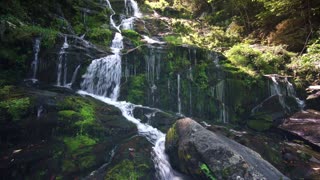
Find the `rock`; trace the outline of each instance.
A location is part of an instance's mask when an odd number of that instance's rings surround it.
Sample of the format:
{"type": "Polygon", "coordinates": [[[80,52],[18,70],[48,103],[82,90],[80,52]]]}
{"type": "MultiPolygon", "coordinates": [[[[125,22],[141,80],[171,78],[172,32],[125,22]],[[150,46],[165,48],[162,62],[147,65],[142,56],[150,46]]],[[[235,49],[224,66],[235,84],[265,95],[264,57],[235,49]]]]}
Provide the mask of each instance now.
{"type": "Polygon", "coordinates": [[[306,99],[306,108],[310,109],[314,109],[320,111],[320,86],[316,85],[318,86],[309,86],[306,90],[308,94],[308,97],[306,99]]]}
{"type": "Polygon", "coordinates": [[[185,173],[190,175],[195,179],[237,179],[241,178],[246,179],[288,179],[269,163],[263,159],[260,155],[250,149],[227,138],[221,135],[216,134],[205,129],[201,125],[189,118],[185,118],[177,121],[175,125],[171,128],[169,130],[166,137],[166,151],[169,155],[170,161],[173,167],[185,173]]]}
{"type": "Polygon", "coordinates": [[[290,117],[286,119],[285,119],[284,123],[279,126],[280,129],[284,130],[300,137],[317,147],[320,148],[320,112],[318,111],[312,110],[309,110],[305,111],[301,111],[296,113],[290,117]]]}

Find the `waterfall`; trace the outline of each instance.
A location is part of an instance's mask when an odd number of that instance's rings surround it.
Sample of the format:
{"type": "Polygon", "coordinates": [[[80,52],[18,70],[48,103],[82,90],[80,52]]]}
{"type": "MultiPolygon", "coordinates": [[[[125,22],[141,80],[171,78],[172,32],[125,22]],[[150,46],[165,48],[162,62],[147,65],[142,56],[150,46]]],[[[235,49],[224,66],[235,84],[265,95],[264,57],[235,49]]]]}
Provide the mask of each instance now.
{"type": "Polygon", "coordinates": [[[39,59],[38,55],[39,56],[41,41],[41,40],[39,37],[35,39],[33,49],[34,55],[34,59],[31,64],[32,74],[32,80],[33,82],[37,81],[36,76],[38,69],[39,63],[39,59]]]}
{"type": "Polygon", "coordinates": [[[288,110],[286,109],[290,110],[290,107],[286,105],[284,97],[281,91],[281,88],[276,78],[276,76],[271,76],[271,78],[272,82],[273,82],[271,87],[270,88],[271,96],[278,95],[278,98],[280,103],[283,108],[283,109],[288,110]]]}
{"type": "Polygon", "coordinates": [[[135,17],[140,18],[142,17],[142,13],[141,13],[139,8],[137,2],[133,0],[125,0],[125,6],[127,15],[131,15],[135,17]]]}
{"type": "Polygon", "coordinates": [[[220,81],[215,87],[214,90],[215,94],[215,98],[219,101],[220,105],[220,111],[219,120],[224,123],[227,123],[228,121],[228,113],[227,108],[225,104],[225,83],[224,81],[220,81]]]}
{"type": "MultiPolygon", "coordinates": [[[[114,27],[120,32],[116,33],[112,43],[111,49],[114,54],[98,59],[92,61],[83,77],[83,81],[81,84],[81,90],[77,92],[83,95],[87,95],[106,103],[114,106],[120,109],[124,117],[129,121],[136,124],[139,134],[145,137],[148,141],[154,145],[153,150],[153,162],[154,162],[158,178],[163,180],[170,179],[182,179],[180,174],[173,170],[169,162],[168,157],[165,153],[165,134],[150,125],[141,123],[139,119],[136,119],[133,115],[133,111],[135,107],[143,107],[126,102],[121,102],[117,101],[120,92],[121,72],[121,59],[120,52],[123,48],[123,38],[120,29],[113,23],[112,17],[115,13],[112,8],[110,2],[106,0],[109,7],[113,12],[110,18],[114,27]]],[[[128,4],[129,1],[134,12],[134,16],[139,16],[138,7],[135,1],[131,0],[124,3],[128,4]]]]}
{"type": "Polygon", "coordinates": [[[58,60],[57,77],[57,84],[55,85],[60,86],[62,86],[61,82],[61,78],[63,69],[64,68],[64,72],[64,76],[63,85],[66,85],[67,71],[67,59],[65,50],[69,47],[69,45],[67,41],[67,36],[64,37],[64,42],[61,48],[60,48],[58,60]],[[63,66],[62,67],[63,61],[64,59],[64,67],[63,66]]]}
{"type": "Polygon", "coordinates": [[[301,109],[303,109],[305,107],[305,103],[304,101],[299,99],[296,95],[296,92],[292,84],[292,83],[289,82],[286,76],[285,80],[286,84],[286,88],[289,96],[294,97],[300,108],[301,109]]]}
{"type": "Polygon", "coordinates": [[[108,6],[108,7],[111,11],[112,13],[110,17],[109,16],[111,26],[115,28],[119,33],[121,33],[120,26],[121,25],[118,26],[116,25],[113,19],[113,16],[116,14],[112,7],[110,2],[108,1],[110,0],[106,0],[106,2],[108,6]]]}
{"type": "Polygon", "coordinates": [[[294,98],[298,106],[301,110],[303,109],[305,105],[304,101],[300,100],[296,95],[296,93],[292,84],[289,82],[287,77],[283,77],[275,74],[270,75],[264,75],[269,78],[272,82],[273,83],[269,84],[270,94],[268,98],[264,100],[250,111],[253,113],[254,113],[258,111],[263,105],[263,103],[268,101],[270,99],[275,96],[277,96],[280,104],[286,113],[287,113],[293,110],[291,108],[286,102],[286,97],[290,97],[294,98]]]}
{"type": "Polygon", "coordinates": [[[137,2],[133,0],[125,0],[125,7],[127,16],[132,16],[126,19],[122,20],[121,25],[122,29],[128,30],[129,29],[133,29],[133,22],[134,22],[136,18],[141,18],[142,16],[142,14],[139,9],[137,2]]]}
{"type": "Polygon", "coordinates": [[[38,120],[41,116],[44,110],[43,106],[41,104],[37,109],[37,118],[38,120]]]}
{"type": "Polygon", "coordinates": [[[181,104],[180,91],[181,87],[180,86],[180,74],[177,74],[177,95],[178,109],[178,114],[181,115],[181,104]]]}
{"type": "Polygon", "coordinates": [[[81,66],[82,65],[78,65],[73,73],[72,77],[71,82],[65,85],[66,87],[71,88],[75,81],[79,70],[81,66]]]}

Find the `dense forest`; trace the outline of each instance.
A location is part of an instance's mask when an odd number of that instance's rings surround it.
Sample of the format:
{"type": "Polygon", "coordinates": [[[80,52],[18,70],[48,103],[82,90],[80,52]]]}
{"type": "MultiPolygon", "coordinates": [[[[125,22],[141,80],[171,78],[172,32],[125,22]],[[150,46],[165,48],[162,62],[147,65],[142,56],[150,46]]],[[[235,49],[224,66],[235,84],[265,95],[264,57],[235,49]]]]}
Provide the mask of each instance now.
{"type": "Polygon", "coordinates": [[[0,8],[0,171],[4,179],[212,179],[320,179],[320,132],[320,0],[157,0],[28,0],[1,0],[0,8]]]}

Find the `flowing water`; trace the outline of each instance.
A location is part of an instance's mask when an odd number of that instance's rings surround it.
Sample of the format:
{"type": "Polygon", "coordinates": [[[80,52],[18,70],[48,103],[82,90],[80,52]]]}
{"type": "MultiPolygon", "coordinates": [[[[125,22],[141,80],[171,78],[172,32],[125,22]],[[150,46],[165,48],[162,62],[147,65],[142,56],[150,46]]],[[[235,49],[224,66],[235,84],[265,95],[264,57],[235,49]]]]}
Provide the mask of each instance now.
{"type": "Polygon", "coordinates": [[[39,56],[38,58],[40,50],[41,40],[40,38],[36,38],[34,42],[33,50],[34,54],[34,59],[31,64],[32,74],[31,80],[34,82],[37,81],[36,75],[37,75],[38,68],[39,64],[39,56]]]}
{"type": "Polygon", "coordinates": [[[60,48],[58,60],[57,77],[57,81],[56,85],[59,86],[61,86],[66,85],[67,73],[67,60],[66,51],[65,51],[69,46],[66,35],[64,38],[64,42],[61,48],[60,48]],[[64,74],[63,85],[61,82],[61,78],[63,72],[64,74]],[[64,67],[63,65],[64,63],[64,67]]]}
{"type": "MultiPolygon", "coordinates": [[[[124,117],[129,121],[136,124],[139,134],[147,139],[151,143],[153,144],[153,161],[155,165],[157,177],[160,179],[182,179],[180,174],[173,170],[169,162],[168,157],[165,153],[165,134],[148,124],[141,123],[139,119],[136,119],[133,115],[133,110],[137,107],[142,107],[123,101],[117,101],[120,92],[121,72],[121,57],[120,53],[123,48],[123,39],[119,26],[117,26],[112,22],[113,25],[120,33],[116,33],[111,46],[112,51],[114,54],[99,59],[93,60],[87,69],[87,72],[83,76],[84,80],[81,84],[81,90],[77,92],[83,95],[87,95],[106,103],[114,106],[120,109],[124,117]]],[[[125,2],[127,9],[131,12],[127,5],[130,4],[133,11],[133,15],[136,17],[140,16],[136,2],[132,0],[126,1],[125,2]]],[[[115,13],[112,9],[110,2],[107,1],[109,7],[114,13],[110,16],[110,20],[115,13]]],[[[152,78],[154,78],[154,66],[152,69],[152,78]]]]}

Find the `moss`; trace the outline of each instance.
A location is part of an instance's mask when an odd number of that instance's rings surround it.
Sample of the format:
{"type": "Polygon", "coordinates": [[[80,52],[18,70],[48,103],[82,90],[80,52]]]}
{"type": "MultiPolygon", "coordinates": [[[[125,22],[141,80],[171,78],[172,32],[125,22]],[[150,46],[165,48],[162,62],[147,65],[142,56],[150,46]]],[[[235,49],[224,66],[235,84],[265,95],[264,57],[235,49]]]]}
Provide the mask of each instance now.
{"type": "Polygon", "coordinates": [[[144,171],[149,168],[147,167],[149,166],[139,164],[141,165],[136,164],[132,161],[126,159],[116,165],[107,172],[105,179],[108,180],[128,180],[126,179],[134,180],[138,179],[143,176],[144,171]]]}
{"type": "Polygon", "coordinates": [[[96,140],[89,137],[90,136],[82,135],[78,135],[75,137],[65,137],[63,140],[63,141],[67,147],[68,151],[71,153],[79,149],[80,148],[82,148],[96,144],[96,140]]]}
{"type": "Polygon", "coordinates": [[[26,113],[31,103],[30,100],[31,99],[27,97],[25,98],[15,99],[11,99],[0,102],[0,108],[6,109],[7,112],[11,115],[13,120],[15,121],[20,120],[22,116],[26,113]]]}
{"type": "Polygon", "coordinates": [[[92,28],[88,33],[88,38],[92,40],[94,42],[98,44],[103,44],[101,45],[109,46],[110,43],[112,38],[112,31],[107,28],[109,28],[108,25],[104,25],[106,26],[92,28]],[[102,42],[104,43],[101,43],[102,42]]]}
{"type": "Polygon", "coordinates": [[[216,180],[216,179],[211,171],[206,164],[201,164],[200,166],[201,172],[205,174],[207,177],[208,178],[211,180],[216,180]]]}
{"type": "Polygon", "coordinates": [[[63,111],[59,111],[58,114],[58,115],[64,119],[72,119],[76,114],[77,116],[77,112],[76,112],[72,110],[61,110],[63,111]]]}
{"type": "Polygon", "coordinates": [[[61,109],[59,116],[62,118],[70,118],[75,115],[79,115],[79,120],[74,124],[80,127],[82,132],[83,127],[89,125],[93,125],[95,122],[95,116],[94,105],[80,97],[71,96],[64,99],[64,101],[63,101],[58,104],[58,108],[61,109]]]}
{"type": "Polygon", "coordinates": [[[132,102],[136,104],[143,104],[144,102],[145,96],[144,92],[145,86],[145,75],[141,74],[142,75],[139,75],[131,77],[131,79],[129,85],[130,88],[128,88],[128,95],[127,97],[128,101],[132,102]]]}
{"type": "Polygon", "coordinates": [[[181,45],[183,43],[182,40],[182,38],[180,36],[176,35],[168,35],[164,37],[164,40],[169,44],[176,45],[174,46],[181,45]]]}
{"type": "Polygon", "coordinates": [[[178,135],[176,131],[176,124],[174,124],[168,131],[166,135],[166,140],[167,142],[171,142],[176,140],[178,139],[178,135]]]}
{"type": "Polygon", "coordinates": [[[76,165],[74,161],[70,160],[64,160],[62,166],[62,171],[65,172],[70,172],[74,171],[75,168],[76,170],[76,165]]]}
{"type": "Polygon", "coordinates": [[[122,30],[122,32],[123,36],[127,37],[135,46],[138,46],[142,44],[141,39],[141,37],[139,33],[133,30],[122,30]]]}
{"type": "Polygon", "coordinates": [[[249,120],[247,123],[248,126],[253,129],[257,131],[265,131],[271,128],[272,126],[273,125],[271,117],[269,117],[271,120],[271,121],[268,119],[253,120],[249,120]]]}
{"type": "Polygon", "coordinates": [[[38,36],[41,37],[42,37],[42,42],[41,44],[47,47],[51,47],[52,46],[55,44],[55,41],[58,36],[58,31],[54,30],[55,29],[47,28],[43,27],[34,25],[26,25],[18,28],[16,29],[18,30],[14,31],[14,36],[18,39],[27,39],[38,36]]]}
{"type": "Polygon", "coordinates": [[[79,166],[79,168],[83,169],[91,167],[95,164],[96,160],[96,157],[92,155],[88,155],[90,156],[81,157],[79,160],[80,163],[78,164],[79,166]]]}

